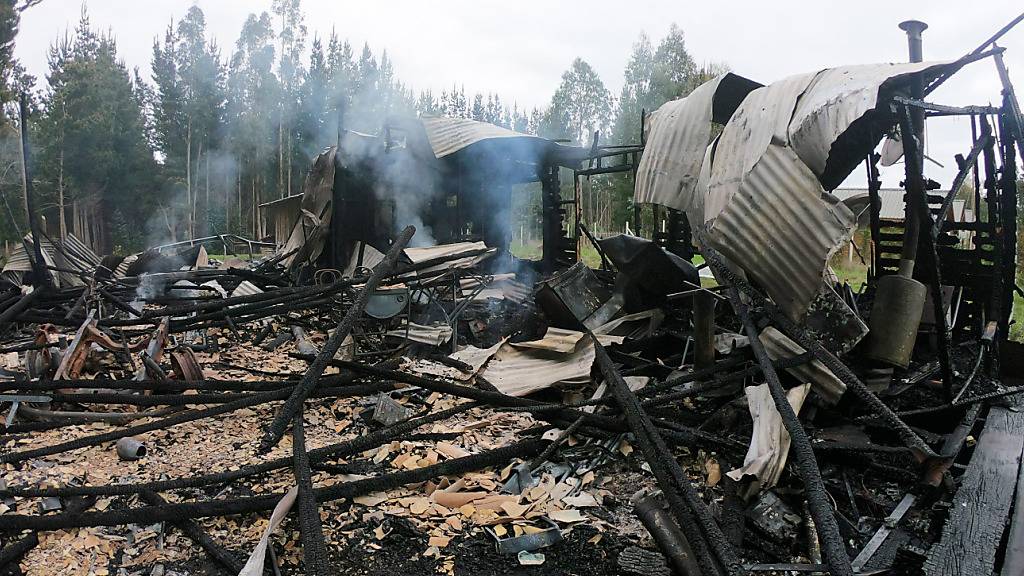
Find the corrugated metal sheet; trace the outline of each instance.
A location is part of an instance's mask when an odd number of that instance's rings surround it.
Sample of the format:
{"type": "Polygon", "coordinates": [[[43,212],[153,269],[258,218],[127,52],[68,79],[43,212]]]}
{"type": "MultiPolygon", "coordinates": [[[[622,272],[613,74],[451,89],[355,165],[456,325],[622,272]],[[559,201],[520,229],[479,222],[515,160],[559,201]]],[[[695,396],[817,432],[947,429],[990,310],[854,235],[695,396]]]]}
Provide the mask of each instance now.
{"type": "Polygon", "coordinates": [[[247,280],[244,280],[237,285],[235,289],[231,292],[230,297],[253,295],[263,293],[264,291],[254,284],[247,280]]]}
{"type": "MultiPolygon", "coordinates": [[[[463,242],[423,247],[407,248],[403,251],[413,264],[438,258],[451,256],[466,252],[477,250],[487,250],[486,244],[480,240],[476,242],[463,242]]],[[[468,268],[474,266],[487,257],[494,253],[497,249],[492,249],[485,253],[449,261],[419,271],[420,274],[443,269],[458,268],[468,268]]]]}
{"type": "MultiPolygon", "coordinates": [[[[883,188],[879,190],[880,208],[880,219],[885,220],[903,221],[905,214],[904,190],[900,188],[883,188]]],[[[863,188],[838,188],[831,193],[851,207],[855,214],[860,214],[859,225],[866,225],[869,217],[865,211],[862,215],[861,210],[866,210],[868,202],[868,190],[863,188]]]]}
{"type": "Polygon", "coordinates": [[[724,75],[698,86],[688,97],[665,103],[648,118],[649,128],[644,151],[637,169],[634,199],[636,203],[653,203],[688,212],[693,205],[693,196],[706,148],[711,136],[714,95],[724,75]]]}
{"type": "MultiPolygon", "coordinates": [[[[543,338],[538,340],[510,343],[515,347],[550,351],[564,353],[572,353],[585,335],[583,332],[555,327],[548,327],[543,338]]],[[[595,334],[602,345],[607,346],[614,344],[621,344],[625,338],[621,336],[612,336],[605,334],[595,334]]]]}
{"type": "Polygon", "coordinates": [[[408,332],[404,323],[402,327],[387,332],[387,335],[395,337],[403,338],[407,337],[409,340],[434,346],[439,346],[450,340],[453,332],[451,327],[446,324],[423,325],[415,323],[408,322],[408,332]]]}
{"type": "Polygon", "coordinates": [[[788,147],[771,144],[757,163],[736,188],[731,199],[708,228],[707,241],[765,289],[769,296],[795,321],[802,317],[821,286],[825,265],[829,257],[851,234],[855,225],[854,215],[845,205],[823,191],[815,176],[788,147]]]}
{"type": "Polygon", "coordinates": [[[315,261],[322,251],[324,239],[328,233],[331,217],[331,205],[334,179],[336,147],[332,147],[324,151],[316,158],[306,179],[300,207],[301,213],[281,251],[283,253],[293,253],[281,262],[286,266],[293,267],[293,264],[315,261]]]}
{"type": "Polygon", "coordinates": [[[357,162],[374,155],[384,148],[381,138],[347,130],[343,136],[341,144],[342,151],[339,158],[336,147],[330,147],[321,152],[314,161],[304,183],[300,209],[302,214],[295,223],[287,240],[278,253],[293,253],[281,262],[293,270],[299,263],[316,261],[322,251],[325,238],[329,230],[332,213],[330,206],[333,199],[334,174],[336,161],[344,165],[357,162]]]}
{"type": "Polygon", "coordinates": [[[797,100],[814,78],[815,73],[792,76],[753,91],[746,97],[727,124],[715,147],[704,207],[704,223],[713,220],[729,204],[744,178],[754,167],[772,143],[786,143],[788,139],[788,128],[797,100]]]}
{"type": "MultiPolygon", "coordinates": [[[[694,207],[703,204],[693,197],[706,150],[711,137],[713,119],[719,94],[729,92],[721,101],[738,105],[756,83],[727,72],[701,85],[686,97],[666,103],[648,117],[644,151],[637,169],[634,201],[638,203],[654,203],[687,212],[689,217],[694,207]]],[[[731,116],[735,108],[720,110],[723,116],[731,116]]]]}
{"type": "MultiPolygon", "coordinates": [[[[698,180],[698,192],[705,190],[703,227],[707,244],[721,252],[735,268],[753,278],[794,321],[804,321],[816,298],[829,300],[829,306],[840,306],[839,315],[850,322],[841,347],[852,345],[864,331],[855,315],[838,299],[823,293],[823,277],[828,259],[848,238],[856,224],[853,212],[822,188],[822,181],[843,180],[848,155],[858,161],[877,143],[848,134],[852,126],[863,131],[863,123],[855,123],[878,105],[881,93],[886,99],[909,73],[922,71],[927,77],[950,69],[948,63],[931,64],[850,66],[794,76],[750,92],[733,115],[710,152],[698,180]],[[839,159],[832,165],[830,155],[839,159]]],[[[873,132],[881,133],[885,127],[873,126],[873,132]]]]}
{"type": "Polygon", "coordinates": [[[116,268],[113,275],[115,279],[122,279],[127,277],[128,268],[139,258],[139,254],[132,254],[123,259],[119,265],[116,268]]]}
{"type": "MultiPolygon", "coordinates": [[[[834,144],[851,125],[876,106],[880,92],[884,92],[898,84],[908,82],[910,74],[922,72],[926,83],[951,69],[952,62],[930,62],[903,64],[874,64],[837,67],[820,71],[800,98],[789,126],[789,142],[799,156],[819,178],[824,173],[827,161],[834,144]]],[[[867,154],[867,150],[853,154],[860,160],[867,154]]],[[[878,142],[872,142],[864,145],[870,150],[878,142]]]]}
{"type": "MultiPolygon", "coordinates": [[[[846,389],[846,385],[818,360],[812,360],[812,362],[786,370],[802,381],[810,383],[817,394],[827,405],[834,405],[840,400],[846,389]]],[[[767,354],[773,361],[792,358],[804,353],[804,349],[773,327],[769,326],[764,329],[759,336],[767,354]]]]}
{"type": "MultiPolygon", "coordinates": [[[[513,302],[520,303],[524,302],[532,296],[533,291],[531,286],[517,281],[514,274],[503,274],[494,276],[493,281],[476,296],[475,300],[480,301],[491,299],[507,299],[513,302]]],[[[471,287],[468,282],[462,285],[464,290],[471,287]]]]}
{"type": "Polygon", "coordinates": [[[439,159],[459,151],[471,145],[485,140],[503,138],[518,138],[535,142],[540,146],[552,145],[551,141],[539,137],[518,132],[492,124],[463,118],[429,117],[422,117],[421,121],[434,156],[439,159]]]}
{"type": "MultiPolygon", "coordinates": [[[[95,253],[72,234],[68,234],[64,241],[55,246],[45,235],[39,240],[43,258],[46,265],[79,272],[92,273],[99,264],[101,260],[95,253]]],[[[22,245],[15,249],[2,270],[3,277],[16,283],[20,283],[22,275],[32,269],[32,260],[29,253],[25,248],[25,244],[32,246],[32,234],[30,233],[24,237],[22,245]]],[[[79,286],[84,284],[77,274],[69,272],[53,272],[58,287],[79,286]]]]}
{"type": "Polygon", "coordinates": [[[550,387],[559,382],[576,382],[589,380],[592,365],[595,358],[594,346],[588,338],[579,344],[574,352],[566,354],[541,350],[521,349],[507,344],[503,345],[487,364],[482,375],[501,392],[513,396],[520,397],[550,387]]]}

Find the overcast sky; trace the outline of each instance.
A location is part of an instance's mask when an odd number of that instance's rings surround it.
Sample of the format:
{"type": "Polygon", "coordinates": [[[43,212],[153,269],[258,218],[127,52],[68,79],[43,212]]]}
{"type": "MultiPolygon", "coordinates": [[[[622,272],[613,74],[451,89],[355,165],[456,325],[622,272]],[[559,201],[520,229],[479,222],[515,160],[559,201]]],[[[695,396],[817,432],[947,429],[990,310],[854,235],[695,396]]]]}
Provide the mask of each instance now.
{"type": "MultiPolygon", "coordinates": [[[[618,94],[631,46],[642,31],[656,43],[674,21],[684,30],[688,48],[698,62],[721,62],[737,73],[766,84],[792,74],[845,64],[902,61],[906,59],[906,37],[896,24],[912,17],[930,24],[924,35],[925,59],[954,59],[969,51],[1018,14],[1024,4],[1005,0],[958,1],[946,0],[858,0],[854,2],[775,0],[712,0],[688,3],[678,0],[521,0],[511,1],[477,0],[302,0],[310,35],[328,36],[333,28],[358,49],[366,41],[376,53],[386,48],[400,78],[415,89],[432,88],[436,94],[454,84],[464,85],[467,93],[496,91],[504,101],[526,107],[543,106],[557,87],[562,73],[577,55],[593,65],[613,94],[618,94]]],[[[228,57],[247,14],[270,9],[271,0],[92,0],[87,6],[94,27],[112,30],[118,41],[119,53],[129,67],[138,66],[147,77],[154,38],[195,3],[206,13],[209,28],[228,57]]],[[[44,79],[47,47],[78,20],[81,0],[45,0],[24,13],[15,53],[32,74],[44,79]]],[[[1000,87],[990,60],[972,65],[932,95],[932,100],[950,104],[999,103],[1000,87]]],[[[969,123],[947,120],[929,123],[929,154],[947,166],[945,170],[929,165],[929,176],[948,181],[954,172],[952,154],[969,151],[969,123]]],[[[1024,91],[1024,27],[1023,23],[1000,42],[1007,49],[1006,62],[1020,90],[1024,91]]],[[[895,177],[886,179],[885,186],[899,185],[895,177]]]]}

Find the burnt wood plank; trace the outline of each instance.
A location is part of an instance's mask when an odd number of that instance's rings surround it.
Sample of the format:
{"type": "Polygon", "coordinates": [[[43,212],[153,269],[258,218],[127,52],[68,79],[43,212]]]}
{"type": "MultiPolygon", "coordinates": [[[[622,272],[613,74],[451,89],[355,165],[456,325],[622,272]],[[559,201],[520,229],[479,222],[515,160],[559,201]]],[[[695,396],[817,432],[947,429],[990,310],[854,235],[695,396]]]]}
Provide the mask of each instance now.
{"type": "Polygon", "coordinates": [[[1002,576],[1017,576],[1024,573],[1024,466],[1022,466],[1018,478],[1018,488],[1016,493],[1013,513],[1010,519],[1010,531],[1001,573],[1002,576]]]}
{"type": "Polygon", "coordinates": [[[997,554],[1013,500],[1020,469],[1022,451],[1024,447],[1024,413],[1013,412],[1001,407],[992,407],[978,444],[953,501],[953,506],[939,542],[931,548],[924,567],[926,576],[973,576],[993,573],[997,554]]]}

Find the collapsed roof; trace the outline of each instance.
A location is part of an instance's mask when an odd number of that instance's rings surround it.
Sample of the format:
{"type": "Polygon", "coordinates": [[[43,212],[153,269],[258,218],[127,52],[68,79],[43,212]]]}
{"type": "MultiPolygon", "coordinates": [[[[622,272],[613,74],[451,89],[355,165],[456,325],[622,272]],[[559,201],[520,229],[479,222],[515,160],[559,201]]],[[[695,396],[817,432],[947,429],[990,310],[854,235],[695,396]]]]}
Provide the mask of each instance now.
{"type": "MultiPolygon", "coordinates": [[[[851,234],[857,222],[851,211],[828,192],[838,186],[893,126],[896,120],[889,106],[895,96],[908,94],[911,80],[919,74],[928,83],[953,73],[965,63],[960,60],[950,62],[845,66],[792,76],[764,86],[730,73],[721,75],[695,89],[688,97],[665,104],[651,115],[645,150],[638,169],[634,200],[638,203],[653,203],[684,211],[699,243],[722,253],[734,267],[761,285],[792,320],[809,320],[816,308],[846,307],[822,281],[828,259],[851,234]],[[724,124],[721,134],[712,139],[712,123],[724,124]]],[[[851,312],[835,346],[846,350],[864,335],[867,329],[851,312]]]]}

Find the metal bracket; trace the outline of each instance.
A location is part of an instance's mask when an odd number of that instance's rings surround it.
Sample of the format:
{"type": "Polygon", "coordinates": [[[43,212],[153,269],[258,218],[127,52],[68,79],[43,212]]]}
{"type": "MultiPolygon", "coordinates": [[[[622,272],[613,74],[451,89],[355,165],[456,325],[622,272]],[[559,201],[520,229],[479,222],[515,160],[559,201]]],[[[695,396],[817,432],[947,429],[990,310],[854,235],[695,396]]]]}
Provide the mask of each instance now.
{"type": "Polygon", "coordinates": [[[899,522],[911,507],[915,501],[915,496],[907,493],[896,507],[883,522],[883,523],[872,537],[867,544],[851,563],[852,568],[856,572],[860,572],[862,568],[866,565],[881,546],[889,535],[896,527],[899,522]]]}

